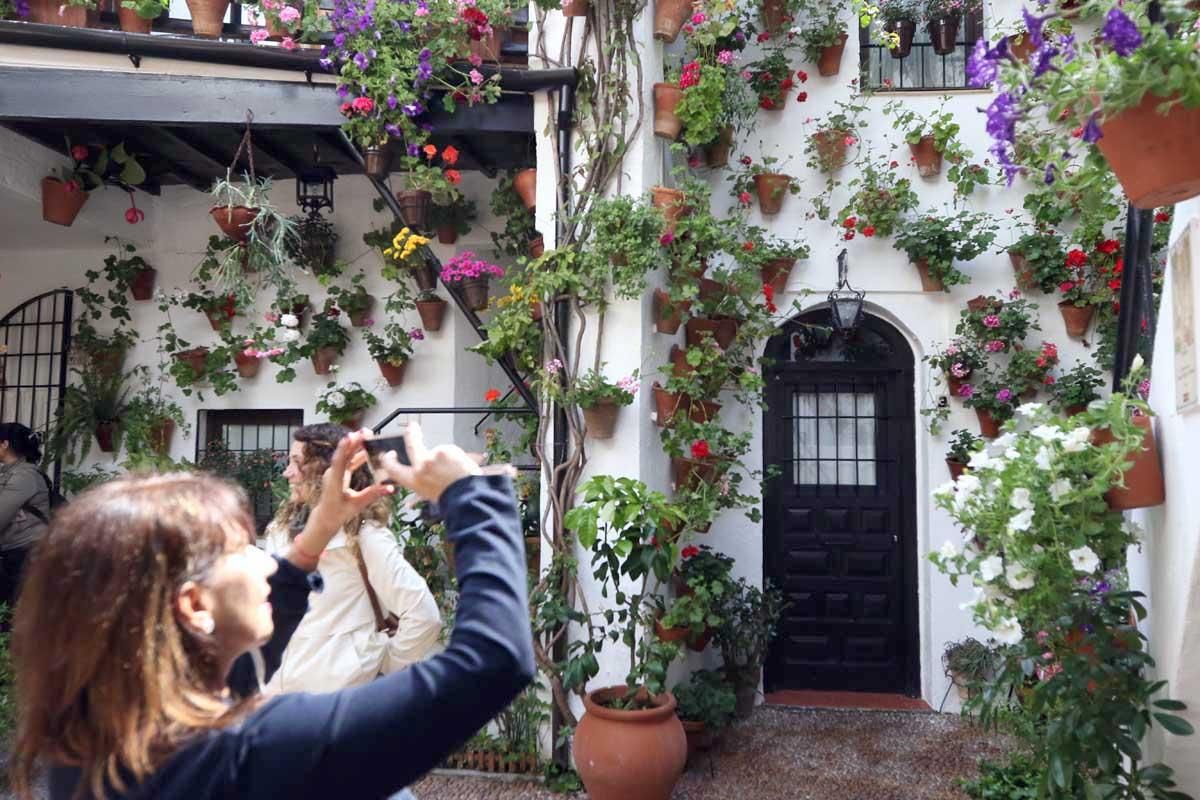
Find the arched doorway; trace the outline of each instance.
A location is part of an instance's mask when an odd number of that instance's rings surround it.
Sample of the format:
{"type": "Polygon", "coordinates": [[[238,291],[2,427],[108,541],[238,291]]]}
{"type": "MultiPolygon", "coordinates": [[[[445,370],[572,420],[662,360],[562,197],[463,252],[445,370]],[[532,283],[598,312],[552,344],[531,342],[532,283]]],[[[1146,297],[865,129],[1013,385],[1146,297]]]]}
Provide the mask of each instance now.
{"type": "Polygon", "coordinates": [[[848,339],[834,334],[828,308],[810,311],[789,322],[768,342],[766,354],[774,362],[767,372],[764,429],[764,465],[778,472],[768,483],[764,499],[764,576],[783,589],[787,603],[764,668],[766,690],[801,689],[919,693],[915,466],[914,355],[903,336],[885,320],[870,314],[848,339]]]}

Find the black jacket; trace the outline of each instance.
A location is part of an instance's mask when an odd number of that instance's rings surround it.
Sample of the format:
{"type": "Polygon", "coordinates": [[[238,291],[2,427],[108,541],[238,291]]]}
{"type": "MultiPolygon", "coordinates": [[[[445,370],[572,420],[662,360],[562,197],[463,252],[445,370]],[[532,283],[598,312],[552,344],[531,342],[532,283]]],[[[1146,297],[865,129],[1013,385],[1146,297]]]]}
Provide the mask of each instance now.
{"type": "MultiPolygon", "coordinates": [[[[535,669],[527,604],[524,544],[511,482],[501,475],[465,478],[450,486],[441,497],[450,538],[453,543],[460,591],[455,624],[447,650],[437,656],[367,685],[327,694],[291,694],[271,699],[235,727],[202,735],[175,754],[152,777],[124,794],[108,792],[108,800],[149,800],[286,797],[290,800],[341,798],[385,798],[419,778],[507,706],[532,680],[535,669]]],[[[80,776],[77,768],[55,767],[50,770],[51,800],[71,800],[80,776]]],[[[269,668],[273,653],[275,666],[296,624],[279,631],[263,651],[269,668]]],[[[244,664],[237,664],[231,674],[230,683],[248,680],[244,664]]]]}

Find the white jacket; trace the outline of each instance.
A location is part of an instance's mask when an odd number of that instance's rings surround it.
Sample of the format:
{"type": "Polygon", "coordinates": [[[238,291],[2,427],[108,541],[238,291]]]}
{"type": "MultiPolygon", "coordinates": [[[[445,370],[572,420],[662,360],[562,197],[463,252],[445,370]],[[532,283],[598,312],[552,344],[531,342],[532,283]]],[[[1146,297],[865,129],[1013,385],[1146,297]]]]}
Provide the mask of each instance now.
{"type": "MultiPolygon", "coordinates": [[[[400,619],[394,638],[376,630],[376,621],[356,559],[343,531],[336,535],[321,556],[318,568],[324,580],[323,592],[310,594],[310,607],[283,654],[281,664],[265,689],[269,692],[327,692],[367,683],[379,675],[402,669],[431,655],[436,650],[441,629],[440,611],[425,581],[404,558],[393,533],[378,524],[365,522],[357,536],[370,580],[385,614],[390,611],[400,619]]],[[[272,554],[281,551],[289,544],[286,532],[273,526],[266,533],[266,550],[272,554]]]]}

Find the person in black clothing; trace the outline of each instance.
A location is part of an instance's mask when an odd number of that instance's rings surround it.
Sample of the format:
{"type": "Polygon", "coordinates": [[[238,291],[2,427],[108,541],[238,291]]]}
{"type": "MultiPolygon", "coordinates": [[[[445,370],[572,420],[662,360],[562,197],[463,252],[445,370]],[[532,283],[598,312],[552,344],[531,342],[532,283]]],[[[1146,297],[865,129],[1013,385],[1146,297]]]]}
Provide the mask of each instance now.
{"type": "Polygon", "coordinates": [[[11,611],[16,600],[27,554],[32,547],[45,533],[50,510],[49,497],[49,482],[37,466],[41,459],[40,438],[25,425],[13,422],[0,424],[0,602],[11,611]]]}
{"type": "Polygon", "coordinates": [[[298,623],[308,596],[301,570],[312,570],[323,548],[345,521],[388,490],[383,486],[352,492],[345,478],[363,459],[360,434],[340,443],[308,522],[281,564],[250,548],[253,522],[237,490],[210,477],[170,476],[115,481],[84,494],[56,518],[30,566],[13,645],[20,705],[13,782],[25,798],[38,765],[49,766],[51,799],[190,798],[383,798],[416,780],[511,702],[533,678],[534,666],[526,593],[523,542],[510,478],[486,474],[457,446],[425,450],[417,426],[410,426],[407,445],[411,468],[385,457],[382,468],[392,480],[443,507],[461,588],[456,623],[445,653],[367,685],[328,694],[235,699],[253,688],[255,670],[245,655],[261,645],[260,671],[272,669],[291,634],[281,616],[298,623]]]}

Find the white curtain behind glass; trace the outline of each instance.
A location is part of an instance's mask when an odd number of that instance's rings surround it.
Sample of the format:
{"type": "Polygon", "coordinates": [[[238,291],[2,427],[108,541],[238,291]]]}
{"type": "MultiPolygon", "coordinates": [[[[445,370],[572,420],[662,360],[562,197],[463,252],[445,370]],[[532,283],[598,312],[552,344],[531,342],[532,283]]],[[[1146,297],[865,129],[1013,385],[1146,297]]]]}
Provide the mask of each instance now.
{"type": "Polygon", "coordinates": [[[802,485],[852,485],[873,486],[876,482],[875,447],[875,395],[868,392],[805,393],[795,391],[792,404],[793,428],[793,482],[802,485]]]}

